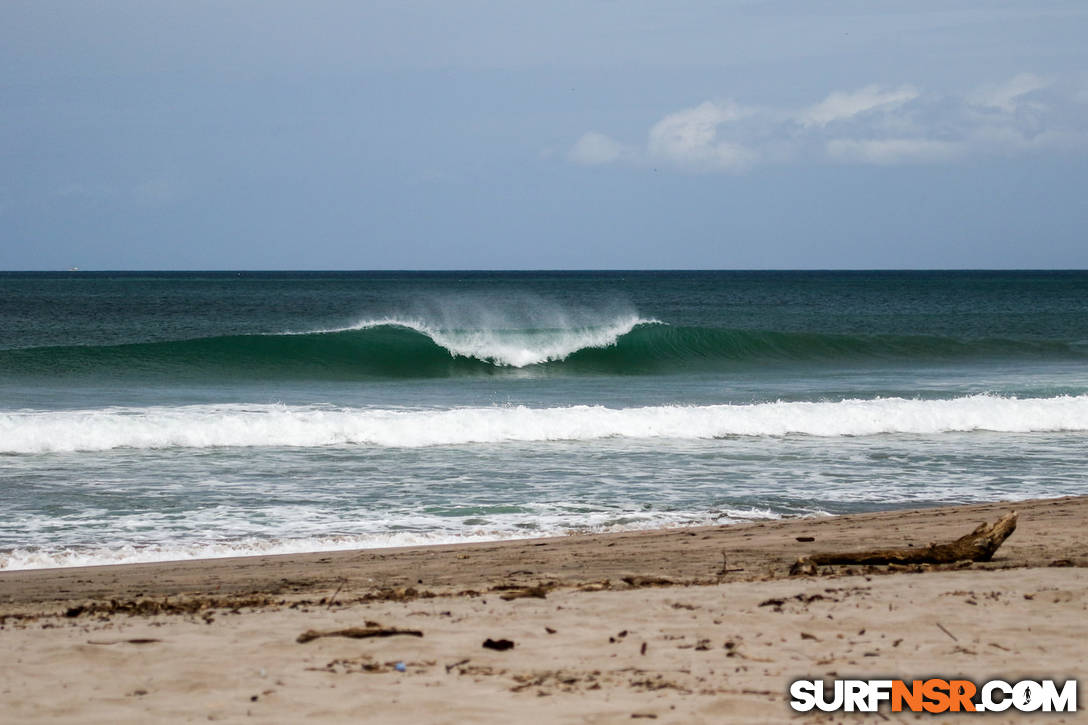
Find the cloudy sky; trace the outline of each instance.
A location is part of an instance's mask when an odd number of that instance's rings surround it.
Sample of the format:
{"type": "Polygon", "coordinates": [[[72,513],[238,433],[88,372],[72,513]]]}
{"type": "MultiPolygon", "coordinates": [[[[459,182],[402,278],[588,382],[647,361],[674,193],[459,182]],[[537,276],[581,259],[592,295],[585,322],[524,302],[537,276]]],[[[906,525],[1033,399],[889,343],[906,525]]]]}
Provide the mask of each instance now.
{"type": "Polygon", "coordinates": [[[207,2],[5,0],[0,6],[0,269],[443,269],[486,268],[1088,268],[1088,4],[1081,0],[851,0],[593,1],[316,1],[246,0],[207,2]]]}

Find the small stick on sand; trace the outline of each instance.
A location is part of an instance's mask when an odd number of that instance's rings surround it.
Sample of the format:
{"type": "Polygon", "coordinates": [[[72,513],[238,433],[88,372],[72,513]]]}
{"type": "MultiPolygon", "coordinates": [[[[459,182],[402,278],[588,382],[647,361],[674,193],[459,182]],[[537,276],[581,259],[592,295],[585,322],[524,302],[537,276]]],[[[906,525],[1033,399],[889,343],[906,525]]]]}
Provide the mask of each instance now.
{"type": "Polygon", "coordinates": [[[336,636],[360,639],[375,637],[386,637],[398,635],[404,635],[422,637],[423,633],[419,630],[374,627],[362,628],[353,627],[344,629],[323,631],[309,630],[299,635],[296,641],[300,643],[306,643],[318,638],[336,636]]]}
{"type": "Polygon", "coordinates": [[[958,638],[947,629],[939,622],[937,622],[936,625],[943,632],[955,641],[958,642],[958,638]]]}
{"type": "Polygon", "coordinates": [[[340,592],[346,582],[346,579],[342,579],[340,584],[331,596],[327,599],[327,609],[331,609],[331,608],[336,597],[340,592]]]}
{"type": "Polygon", "coordinates": [[[471,661],[468,657],[457,662],[450,664],[445,665],[446,672],[448,673],[452,670],[470,662],[471,661]]]}

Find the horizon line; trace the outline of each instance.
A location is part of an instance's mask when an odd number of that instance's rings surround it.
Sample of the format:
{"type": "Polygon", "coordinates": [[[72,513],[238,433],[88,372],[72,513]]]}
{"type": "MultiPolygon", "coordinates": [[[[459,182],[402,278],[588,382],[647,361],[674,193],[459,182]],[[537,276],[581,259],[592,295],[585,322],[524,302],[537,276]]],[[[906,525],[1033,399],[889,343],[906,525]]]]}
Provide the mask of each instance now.
{"type": "Polygon", "coordinates": [[[795,268],[749,267],[726,268],[722,267],[602,268],[589,267],[583,268],[361,268],[345,269],[323,268],[142,268],[74,268],[0,269],[0,274],[37,274],[52,273],[77,275],[83,273],[99,274],[106,273],[136,274],[141,273],[166,274],[185,274],[208,273],[224,274],[313,273],[347,274],[368,273],[396,274],[401,273],[604,273],[751,272],[815,272],[1047,272],[1088,272],[1088,268],[1080,267],[836,267],[799,267],[795,268]]]}

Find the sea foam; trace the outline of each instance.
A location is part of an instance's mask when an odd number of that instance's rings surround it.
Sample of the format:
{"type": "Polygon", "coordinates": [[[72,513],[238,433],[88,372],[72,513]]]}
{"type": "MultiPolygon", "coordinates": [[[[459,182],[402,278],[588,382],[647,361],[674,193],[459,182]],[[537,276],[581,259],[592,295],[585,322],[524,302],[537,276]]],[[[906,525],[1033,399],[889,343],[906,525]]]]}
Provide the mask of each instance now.
{"type": "MultiPolygon", "coordinates": [[[[140,544],[128,543],[105,546],[56,546],[49,548],[30,546],[0,552],[0,571],[207,559],[450,544],[539,538],[591,533],[604,533],[727,524],[750,521],[781,519],[782,515],[763,508],[728,508],[711,511],[644,511],[617,519],[615,512],[578,513],[560,512],[554,509],[520,515],[489,515],[487,525],[465,525],[461,518],[420,517],[368,522],[352,521],[352,525],[372,529],[366,532],[333,535],[259,536],[241,536],[226,540],[207,541],[193,535],[179,540],[164,539],[140,544]],[[403,530],[411,524],[414,530],[403,530]],[[531,521],[532,528],[523,527],[531,521]]],[[[804,516],[828,516],[826,512],[816,510],[804,516]]],[[[239,521],[221,523],[222,528],[239,525],[239,521]]]]}
{"type": "Polygon", "coordinates": [[[350,327],[327,331],[332,332],[373,329],[380,327],[399,327],[412,330],[427,337],[454,356],[472,358],[500,366],[519,367],[564,360],[573,353],[584,349],[605,348],[615,345],[620,337],[632,331],[636,326],[663,324],[656,320],[631,315],[618,318],[601,324],[550,328],[516,328],[494,327],[443,328],[418,320],[393,318],[364,321],[350,327]]]}
{"type": "Polygon", "coordinates": [[[582,405],[545,408],[520,406],[437,409],[344,408],[327,406],[229,405],[127,408],[60,411],[19,410],[0,413],[0,454],[15,454],[103,450],[232,447],[311,447],[339,445],[409,447],[551,441],[582,441],[609,438],[652,439],[708,439],[735,436],[783,436],[792,434],[828,437],[985,431],[1020,433],[1088,430],[1088,395],[1033,398],[974,395],[950,399],[928,400],[896,398],[852,399],[830,402],[774,402],[730,405],[683,406],[679,405],[620,408],[582,405]]]}

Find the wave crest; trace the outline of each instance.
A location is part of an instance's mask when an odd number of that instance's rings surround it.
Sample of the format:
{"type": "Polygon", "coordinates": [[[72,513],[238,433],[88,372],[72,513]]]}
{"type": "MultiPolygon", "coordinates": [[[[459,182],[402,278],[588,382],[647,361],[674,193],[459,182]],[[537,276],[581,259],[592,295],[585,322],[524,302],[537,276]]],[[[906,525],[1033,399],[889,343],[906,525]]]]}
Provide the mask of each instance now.
{"type": "Polygon", "coordinates": [[[474,359],[501,367],[523,368],[527,366],[564,360],[573,353],[586,349],[615,347],[620,337],[629,333],[638,326],[664,324],[656,320],[629,316],[599,325],[533,329],[505,328],[447,329],[437,328],[418,320],[386,319],[361,322],[354,326],[329,332],[341,332],[389,327],[411,330],[427,337],[454,356],[474,359]]]}

